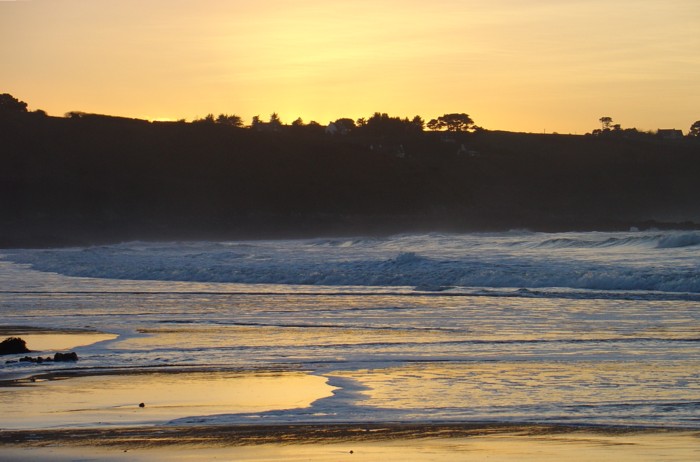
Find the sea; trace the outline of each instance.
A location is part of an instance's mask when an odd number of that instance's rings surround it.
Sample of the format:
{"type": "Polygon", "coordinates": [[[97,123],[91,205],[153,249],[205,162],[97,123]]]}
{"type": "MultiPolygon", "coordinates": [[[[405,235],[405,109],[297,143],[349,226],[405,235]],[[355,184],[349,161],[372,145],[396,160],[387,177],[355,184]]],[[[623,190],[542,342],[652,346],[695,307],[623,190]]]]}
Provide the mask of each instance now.
{"type": "MultiPolygon", "coordinates": [[[[539,233],[521,230],[500,233],[432,234],[280,240],[161,242],[132,242],[88,247],[0,250],[0,328],[30,327],[42,332],[110,334],[73,349],[81,357],[77,363],[33,363],[2,360],[0,400],[8,405],[26,392],[18,383],[37,388],[60,377],[66,385],[79,378],[158,372],[164,391],[177,374],[227,374],[231,377],[308,378],[326,390],[294,403],[253,408],[237,405],[184,409],[176,416],[130,417],[129,424],[197,425],[362,422],[481,422],[700,428],[700,231],[634,230],[626,232],[539,233]]],[[[152,380],[142,387],[159,388],[152,380]]]]}

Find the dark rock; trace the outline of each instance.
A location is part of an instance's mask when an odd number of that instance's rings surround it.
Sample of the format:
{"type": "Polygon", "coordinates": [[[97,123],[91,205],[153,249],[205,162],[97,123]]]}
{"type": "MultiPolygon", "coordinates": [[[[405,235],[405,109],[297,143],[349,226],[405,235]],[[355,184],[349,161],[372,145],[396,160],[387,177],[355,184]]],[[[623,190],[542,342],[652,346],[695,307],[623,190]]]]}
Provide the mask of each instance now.
{"type": "Polygon", "coordinates": [[[79,360],[77,353],[73,352],[67,353],[55,353],[53,357],[47,357],[43,358],[39,356],[35,357],[26,356],[19,359],[19,362],[28,362],[40,364],[47,362],[74,362],[79,360]]]}
{"type": "Polygon", "coordinates": [[[10,337],[0,342],[0,355],[14,354],[21,353],[25,353],[30,351],[26,346],[26,342],[22,339],[18,337],[10,337]]]}
{"type": "Polygon", "coordinates": [[[78,357],[77,353],[73,352],[68,352],[70,353],[55,353],[54,358],[53,356],[53,361],[58,362],[65,362],[78,361],[78,357]]]}
{"type": "Polygon", "coordinates": [[[145,405],[143,402],[139,404],[140,409],[141,408],[144,408],[145,406],[145,405]]]}

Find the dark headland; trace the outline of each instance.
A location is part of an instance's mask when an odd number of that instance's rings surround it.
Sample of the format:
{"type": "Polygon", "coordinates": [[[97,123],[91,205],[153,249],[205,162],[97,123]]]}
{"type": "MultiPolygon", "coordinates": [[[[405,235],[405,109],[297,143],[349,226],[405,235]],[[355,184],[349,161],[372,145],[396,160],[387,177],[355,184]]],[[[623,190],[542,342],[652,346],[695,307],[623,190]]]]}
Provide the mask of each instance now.
{"type": "Polygon", "coordinates": [[[700,138],[665,139],[654,134],[615,132],[587,135],[526,134],[481,130],[465,132],[426,131],[411,121],[375,115],[375,123],[330,130],[316,124],[266,124],[244,127],[207,120],[195,122],[158,122],[76,113],[69,117],[50,117],[42,112],[4,111],[0,115],[0,247],[28,247],[94,244],[129,240],[241,239],[411,232],[497,231],[515,229],[547,231],[667,228],[700,229],[700,138]]]}

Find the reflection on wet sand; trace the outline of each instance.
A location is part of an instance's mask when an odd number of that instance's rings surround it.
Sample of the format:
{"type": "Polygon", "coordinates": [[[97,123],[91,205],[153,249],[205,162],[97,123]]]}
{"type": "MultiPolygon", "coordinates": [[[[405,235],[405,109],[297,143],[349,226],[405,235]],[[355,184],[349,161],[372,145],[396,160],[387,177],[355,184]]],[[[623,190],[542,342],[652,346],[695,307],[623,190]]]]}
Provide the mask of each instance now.
{"type": "Polygon", "coordinates": [[[314,401],[331,395],[334,388],[327,384],[325,378],[298,372],[272,373],[183,372],[179,373],[152,373],[67,377],[54,376],[49,380],[38,380],[0,387],[0,427],[7,429],[110,425],[133,425],[160,422],[188,416],[239,413],[250,413],[308,407],[314,401]]]}
{"type": "Polygon", "coordinates": [[[682,359],[674,361],[641,363],[577,361],[544,363],[536,361],[410,363],[393,367],[331,372],[327,376],[353,380],[363,386],[362,399],[357,405],[378,408],[399,409],[414,413],[422,419],[430,419],[425,410],[435,409],[447,416],[450,409],[456,409],[455,420],[478,420],[491,421],[496,417],[512,421],[528,421],[533,412],[539,419],[559,420],[561,403],[566,403],[568,412],[573,413],[596,406],[606,410],[606,423],[642,425],[629,417],[629,407],[650,405],[639,397],[669,406],[686,404],[690,407],[694,406],[700,385],[692,379],[699,363],[694,359],[682,359]],[[467,409],[463,404],[466,398],[470,404],[467,409]]]}
{"type": "Polygon", "coordinates": [[[118,336],[113,334],[89,333],[85,334],[69,333],[71,334],[26,334],[20,337],[25,340],[30,350],[35,351],[45,351],[66,350],[89,345],[102,341],[115,339],[118,336]]]}
{"type": "Polygon", "coordinates": [[[67,350],[83,346],[88,346],[103,341],[116,339],[119,335],[93,331],[74,330],[66,329],[49,329],[24,326],[14,327],[5,326],[0,328],[0,339],[8,337],[21,337],[26,343],[28,348],[32,351],[40,352],[45,351],[67,350]]]}

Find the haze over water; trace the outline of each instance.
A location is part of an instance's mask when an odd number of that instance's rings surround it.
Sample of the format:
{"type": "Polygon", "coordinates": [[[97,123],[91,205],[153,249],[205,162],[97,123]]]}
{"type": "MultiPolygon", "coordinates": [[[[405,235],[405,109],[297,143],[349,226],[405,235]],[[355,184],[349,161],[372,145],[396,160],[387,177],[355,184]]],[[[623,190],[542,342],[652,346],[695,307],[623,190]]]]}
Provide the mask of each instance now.
{"type": "MultiPolygon", "coordinates": [[[[547,234],[523,232],[489,234],[439,234],[283,241],[132,243],[97,247],[37,250],[3,250],[0,265],[2,325],[68,329],[88,329],[115,334],[119,337],[75,349],[81,358],[77,365],[2,364],[0,377],[6,378],[80,368],[80,373],[102,377],[105,372],[151,372],[149,386],[170,383],[176,376],[165,372],[226,374],[239,377],[320,377],[322,388],[299,401],[248,409],[234,403],[206,410],[204,401],[175,415],[133,414],[128,422],[229,423],[432,421],[538,422],[686,427],[700,428],[700,233],[665,231],[547,234]]],[[[94,425],[95,416],[72,414],[73,425],[94,425]]]]}

